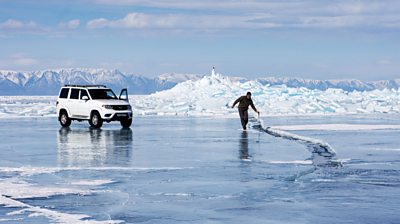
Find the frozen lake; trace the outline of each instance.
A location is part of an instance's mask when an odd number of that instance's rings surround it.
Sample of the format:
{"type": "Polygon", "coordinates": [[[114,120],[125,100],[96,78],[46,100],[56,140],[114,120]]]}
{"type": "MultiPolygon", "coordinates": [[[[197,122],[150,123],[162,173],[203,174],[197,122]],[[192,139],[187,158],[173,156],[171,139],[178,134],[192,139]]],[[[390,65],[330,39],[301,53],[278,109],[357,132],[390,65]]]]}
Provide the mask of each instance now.
{"type": "Polygon", "coordinates": [[[279,138],[253,130],[241,132],[239,119],[201,118],[137,117],[131,129],[123,130],[118,123],[105,124],[101,130],[90,130],[87,122],[73,122],[69,129],[61,128],[56,118],[22,118],[0,119],[0,223],[206,223],[399,223],[400,208],[400,116],[390,115],[373,116],[295,117],[274,117],[263,120],[270,126],[283,128],[293,133],[326,141],[336,150],[336,156],[332,160],[342,162],[344,166],[334,166],[330,163],[316,163],[316,157],[300,142],[279,138]]]}

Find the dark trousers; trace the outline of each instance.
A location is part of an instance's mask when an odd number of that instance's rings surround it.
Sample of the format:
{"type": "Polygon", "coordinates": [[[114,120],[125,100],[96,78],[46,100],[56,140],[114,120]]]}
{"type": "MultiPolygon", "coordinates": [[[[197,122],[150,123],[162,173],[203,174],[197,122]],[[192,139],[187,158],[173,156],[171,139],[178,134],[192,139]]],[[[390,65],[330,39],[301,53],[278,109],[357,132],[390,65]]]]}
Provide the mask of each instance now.
{"type": "Polygon", "coordinates": [[[248,121],[248,108],[238,108],[239,114],[241,121],[241,122],[243,129],[247,129],[246,128],[248,121]]]}

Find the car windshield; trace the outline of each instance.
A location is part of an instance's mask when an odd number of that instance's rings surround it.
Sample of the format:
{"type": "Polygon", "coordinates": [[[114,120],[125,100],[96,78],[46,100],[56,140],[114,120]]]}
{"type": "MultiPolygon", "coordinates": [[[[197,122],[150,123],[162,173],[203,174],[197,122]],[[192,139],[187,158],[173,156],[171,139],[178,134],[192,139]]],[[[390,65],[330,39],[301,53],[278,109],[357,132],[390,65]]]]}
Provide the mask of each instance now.
{"type": "Polygon", "coordinates": [[[90,89],[89,92],[92,99],[117,99],[117,97],[111,89],[90,89]]]}

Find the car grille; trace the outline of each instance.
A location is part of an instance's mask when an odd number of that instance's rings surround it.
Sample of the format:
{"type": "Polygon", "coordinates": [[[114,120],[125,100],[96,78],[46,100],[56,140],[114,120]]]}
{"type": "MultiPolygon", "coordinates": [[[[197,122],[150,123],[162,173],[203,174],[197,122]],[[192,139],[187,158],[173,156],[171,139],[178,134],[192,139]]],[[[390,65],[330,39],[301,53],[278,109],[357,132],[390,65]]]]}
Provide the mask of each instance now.
{"type": "Polygon", "coordinates": [[[113,105],[113,109],[116,110],[128,110],[128,106],[126,105],[113,105]]]}

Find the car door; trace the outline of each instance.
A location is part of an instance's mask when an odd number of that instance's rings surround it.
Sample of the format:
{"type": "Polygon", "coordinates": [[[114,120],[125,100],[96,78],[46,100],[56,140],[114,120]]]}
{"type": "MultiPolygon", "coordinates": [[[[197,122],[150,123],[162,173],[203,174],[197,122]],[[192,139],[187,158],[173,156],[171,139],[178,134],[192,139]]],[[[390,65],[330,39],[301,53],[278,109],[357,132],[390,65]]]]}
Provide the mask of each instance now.
{"type": "Polygon", "coordinates": [[[126,89],[122,89],[120,94],[119,99],[122,100],[129,102],[128,93],[127,89],[125,88],[126,89]]]}
{"type": "Polygon", "coordinates": [[[68,100],[68,108],[72,117],[79,117],[79,95],[80,89],[76,88],[71,88],[70,96],[68,100]]]}
{"type": "Polygon", "coordinates": [[[81,118],[89,118],[90,114],[90,112],[91,106],[90,108],[91,103],[89,95],[86,89],[80,89],[79,100],[77,103],[77,115],[81,118]]]}

